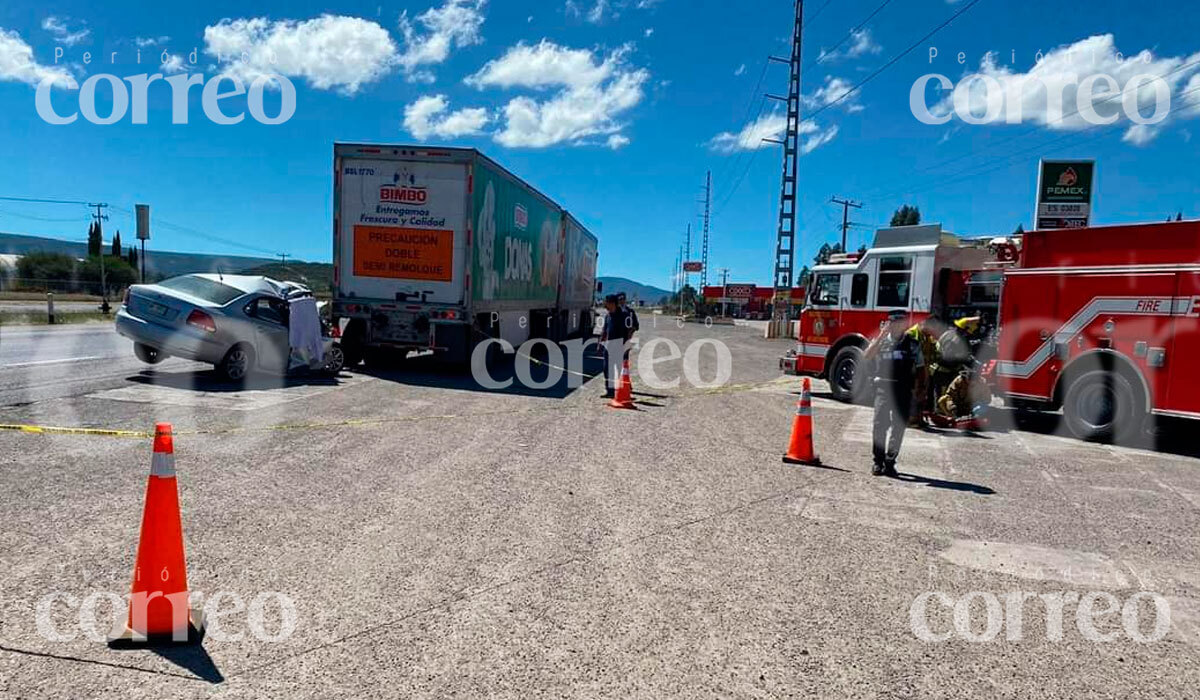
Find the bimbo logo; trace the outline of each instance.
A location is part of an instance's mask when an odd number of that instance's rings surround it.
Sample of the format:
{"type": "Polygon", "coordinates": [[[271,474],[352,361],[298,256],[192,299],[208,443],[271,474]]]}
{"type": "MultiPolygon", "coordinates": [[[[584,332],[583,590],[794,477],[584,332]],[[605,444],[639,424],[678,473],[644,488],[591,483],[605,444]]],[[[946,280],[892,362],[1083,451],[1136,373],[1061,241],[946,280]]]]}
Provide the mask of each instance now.
{"type": "Polygon", "coordinates": [[[428,198],[428,192],[426,187],[416,185],[416,179],[414,175],[405,169],[399,169],[393,173],[391,184],[380,186],[380,201],[419,204],[424,204],[428,198]]]}

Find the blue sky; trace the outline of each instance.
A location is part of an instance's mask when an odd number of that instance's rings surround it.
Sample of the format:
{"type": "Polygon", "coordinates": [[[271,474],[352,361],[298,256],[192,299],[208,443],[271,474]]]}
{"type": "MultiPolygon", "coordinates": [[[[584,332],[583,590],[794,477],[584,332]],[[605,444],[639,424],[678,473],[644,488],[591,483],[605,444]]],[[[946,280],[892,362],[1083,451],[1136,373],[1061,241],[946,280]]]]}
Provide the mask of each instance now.
{"type": "MultiPolygon", "coordinates": [[[[331,151],[334,140],[443,143],[478,147],[571,210],[600,237],[600,271],[666,287],[685,226],[692,222],[698,258],[700,198],[706,169],[714,171],[709,280],[727,266],[731,281],[769,282],[773,259],[781,153],[760,139],[778,133],[779,116],[759,93],[786,91],[786,66],[763,66],[767,53],[787,53],[792,3],[661,0],[426,0],[396,4],[336,2],[150,4],[123,2],[6,3],[0,10],[1,195],[103,201],[116,205],[109,227],[131,232],[133,203],[151,203],[157,223],[152,248],[247,254],[285,252],[302,260],[330,259],[331,151]],[[296,88],[296,114],[284,124],[215,125],[205,118],[198,88],[191,93],[188,124],[171,124],[171,94],[163,82],[150,86],[146,125],[127,116],[113,124],[48,125],[35,110],[35,85],[46,76],[132,75],[159,71],[164,49],[167,71],[253,77],[265,71],[268,50],[296,88]]],[[[1031,223],[1037,158],[1082,157],[1099,161],[1094,221],[1103,223],[1200,216],[1196,194],[1200,117],[1200,8],[1188,3],[1050,3],[983,0],[854,93],[845,92],[972,0],[891,0],[857,33],[849,34],[882,0],[809,0],[805,39],[804,106],[807,152],[800,161],[800,262],[837,235],[841,210],[827,202],[832,195],[862,200],[850,244],[861,244],[902,203],[917,204],[926,219],[968,235],[1001,234],[1031,223]],[[1085,100],[1070,86],[1056,116],[1043,95],[1021,93],[1019,123],[968,124],[955,112],[944,125],[922,124],[909,108],[913,81],[932,71],[957,84],[968,73],[982,72],[1007,89],[1028,74],[1057,86],[1067,73],[1112,75],[1119,90],[1136,73],[1158,76],[1173,101],[1162,122],[1137,127],[1112,99],[1090,102],[1118,117],[1112,126],[1091,126],[1076,113],[1085,100]]],[[[84,208],[0,201],[0,231],[80,238],[87,232],[84,208]]],[[[79,108],[79,91],[55,89],[51,101],[61,115],[79,108]]],[[[924,96],[932,114],[946,114],[950,95],[930,88],[924,96]]],[[[962,87],[965,105],[982,115],[986,96],[962,87]]],[[[95,110],[108,115],[112,96],[101,82],[95,110]]],[[[266,113],[278,113],[279,93],[267,92],[266,113]]],[[[1145,90],[1132,93],[1136,105],[1148,106],[1145,90]]],[[[230,113],[246,105],[241,97],[228,100],[230,113]]]]}

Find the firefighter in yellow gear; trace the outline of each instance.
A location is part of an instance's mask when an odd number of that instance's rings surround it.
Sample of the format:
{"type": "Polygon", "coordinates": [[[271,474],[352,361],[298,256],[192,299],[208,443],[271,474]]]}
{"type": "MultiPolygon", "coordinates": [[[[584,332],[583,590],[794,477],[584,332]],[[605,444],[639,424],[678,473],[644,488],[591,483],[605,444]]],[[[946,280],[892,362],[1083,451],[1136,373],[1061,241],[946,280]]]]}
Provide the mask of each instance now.
{"type": "Polygon", "coordinates": [[[919,427],[922,413],[933,410],[934,386],[932,382],[933,370],[939,358],[938,345],[935,329],[936,319],[931,317],[906,329],[905,334],[917,343],[925,360],[925,367],[915,375],[913,389],[913,405],[909,419],[909,427],[919,427]]]}
{"type": "Polygon", "coordinates": [[[939,362],[934,371],[934,382],[940,393],[936,406],[938,412],[950,418],[965,417],[973,411],[974,406],[990,402],[990,391],[975,370],[976,360],[970,342],[978,335],[982,325],[982,319],[976,316],[957,319],[951,328],[947,329],[938,340],[939,362]]]}

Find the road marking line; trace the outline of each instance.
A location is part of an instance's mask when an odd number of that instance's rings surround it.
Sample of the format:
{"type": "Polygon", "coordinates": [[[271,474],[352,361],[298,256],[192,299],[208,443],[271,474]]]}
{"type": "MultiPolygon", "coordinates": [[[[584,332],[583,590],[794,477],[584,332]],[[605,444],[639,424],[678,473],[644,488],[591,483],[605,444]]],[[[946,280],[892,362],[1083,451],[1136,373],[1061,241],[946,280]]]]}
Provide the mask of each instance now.
{"type": "Polygon", "coordinates": [[[106,359],[102,356],[87,356],[85,357],[67,358],[51,360],[34,361],[22,363],[0,365],[0,369],[17,368],[22,367],[47,365],[63,363],[87,361],[101,359],[106,359]]]}

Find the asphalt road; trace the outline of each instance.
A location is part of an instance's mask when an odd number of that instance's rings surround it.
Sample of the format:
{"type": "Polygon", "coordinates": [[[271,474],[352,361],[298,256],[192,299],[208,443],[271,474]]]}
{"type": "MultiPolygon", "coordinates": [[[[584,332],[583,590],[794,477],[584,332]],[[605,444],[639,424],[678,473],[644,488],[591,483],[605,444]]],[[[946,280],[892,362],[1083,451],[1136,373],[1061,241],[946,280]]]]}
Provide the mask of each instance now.
{"type": "MultiPolygon", "coordinates": [[[[730,349],[731,374],[724,386],[650,388],[634,361],[637,412],[607,409],[598,377],[577,389],[481,391],[466,378],[434,372],[420,361],[380,374],[350,374],[318,383],[265,378],[243,392],[221,385],[192,365],[139,366],[115,344],[103,371],[82,361],[55,365],[63,384],[51,392],[4,384],[0,422],[149,429],[155,421],[173,421],[191,589],[208,597],[226,592],[219,627],[199,648],[114,651],[80,632],[80,604],[88,595],[127,592],[151,451],[148,440],[0,432],[0,697],[531,697],[1193,697],[1200,682],[1200,474],[1187,429],[1167,427],[1149,449],[1084,444],[1057,434],[1056,420],[1001,415],[987,435],[910,432],[895,479],[869,476],[870,410],[829,401],[816,383],[816,444],[825,468],[782,465],[800,382],[778,376],[776,359],[788,343],[764,340],[756,328],[643,323],[643,334],[687,346],[708,337],[730,349]],[[1146,638],[1157,618],[1136,596],[1142,590],[1169,605],[1168,630],[1157,641],[1137,642],[1121,627],[1124,604],[1146,638]],[[987,641],[986,604],[1034,596],[987,641]],[[1095,596],[1101,613],[1112,594],[1118,609],[1095,616],[1094,628],[1110,640],[1096,642],[1070,596],[1095,596]],[[294,605],[294,630],[282,639],[280,605],[248,605],[264,593],[294,605]],[[941,641],[923,641],[914,629],[914,601],[940,594],[918,618],[941,641]],[[52,641],[37,625],[39,602],[57,592],[43,620],[68,641],[52,641]],[[957,633],[950,607],[965,599],[969,624],[957,633]],[[266,635],[253,631],[257,609],[266,635]]],[[[701,353],[655,365],[668,381],[691,369],[710,379],[716,370],[711,344],[701,353]]],[[[87,346],[56,338],[62,357],[87,346]]]]}

